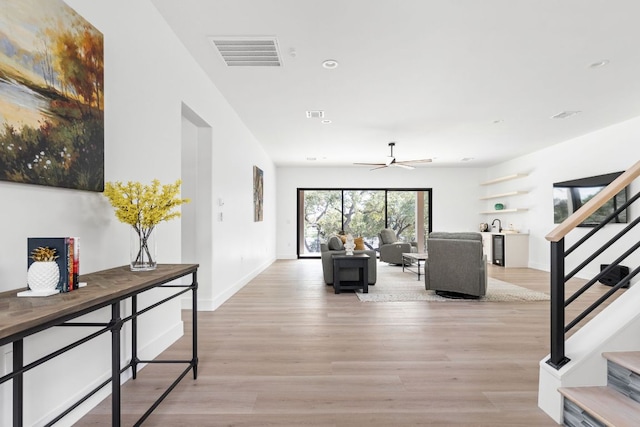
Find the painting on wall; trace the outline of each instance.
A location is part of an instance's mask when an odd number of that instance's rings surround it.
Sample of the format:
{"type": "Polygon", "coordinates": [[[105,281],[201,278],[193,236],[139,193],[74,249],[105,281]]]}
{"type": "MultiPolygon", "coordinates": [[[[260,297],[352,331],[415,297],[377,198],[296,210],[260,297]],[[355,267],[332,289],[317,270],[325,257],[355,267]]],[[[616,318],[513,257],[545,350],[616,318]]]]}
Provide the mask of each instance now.
{"type": "Polygon", "coordinates": [[[101,33],[61,0],[2,0],[2,12],[0,16],[0,180],[94,191],[104,191],[104,128],[103,37],[101,33]]]}
{"type": "Polygon", "coordinates": [[[254,222],[263,221],[263,171],[255,165],[253,168],[253,187],[254,209],[254,222]]]}

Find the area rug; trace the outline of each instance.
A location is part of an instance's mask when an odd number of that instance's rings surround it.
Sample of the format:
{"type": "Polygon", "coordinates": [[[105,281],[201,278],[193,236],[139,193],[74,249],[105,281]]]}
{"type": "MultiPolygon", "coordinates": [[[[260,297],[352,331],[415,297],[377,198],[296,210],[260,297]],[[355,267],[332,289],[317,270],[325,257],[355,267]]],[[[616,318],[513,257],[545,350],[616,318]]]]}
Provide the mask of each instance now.
{"type": "Polygon", "coordinates": [[[355,293],[361,302],[389,302],[412,301],[455,302],[517,302],[546,301],[550,299],[549,295],[496,279],[489,278],[486,296],[476,299],[457,299],[447,298],[436,295],[435,291],[425,290],[423,276],[417,281],[417,275],[409,272],[402,272],[402,267],[379,264],[377,281],[374,286],[369,286],[366,294],[360,290],[355,293]]]}

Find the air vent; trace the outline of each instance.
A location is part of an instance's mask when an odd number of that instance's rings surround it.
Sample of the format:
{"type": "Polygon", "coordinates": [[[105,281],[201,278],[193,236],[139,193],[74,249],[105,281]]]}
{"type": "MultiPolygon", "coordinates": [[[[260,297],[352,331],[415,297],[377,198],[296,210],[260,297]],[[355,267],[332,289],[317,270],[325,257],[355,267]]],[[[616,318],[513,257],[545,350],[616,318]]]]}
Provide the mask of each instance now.
{"type": "Polygon", "coordinates": [[[222,58],[228,66],[274,66],[278,67],[282,65],[276,38],[239,38],[217,37],[211,37],[210,39],[220,54],[222,58]]]}
{"type": "Polygon", "coordinates": [[[320,119],[324,118],[324,111],[320,110],[309,110],[307,111],[306,112],[306,117],[309,118],[316,118],[320,119]]]}

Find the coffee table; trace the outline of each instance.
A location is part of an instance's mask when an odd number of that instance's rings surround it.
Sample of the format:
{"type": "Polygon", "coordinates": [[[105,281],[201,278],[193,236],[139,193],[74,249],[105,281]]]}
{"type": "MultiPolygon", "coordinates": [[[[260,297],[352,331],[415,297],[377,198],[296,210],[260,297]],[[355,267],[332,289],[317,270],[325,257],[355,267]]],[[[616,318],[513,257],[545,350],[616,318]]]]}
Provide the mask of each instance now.
{"type": "Polygon", "coordinates": [[[422,261],[426,261],[428,257],[428,253],[402,253],[403,267],[403,272],[406,270],[414,273],[418,276],[417,280],[420,280],[421,273],[425,272],[420,269],[425,267],[420,265],[422,261]],[[415,271],[412,267],[415,261],[416,265],[415,271]]]}

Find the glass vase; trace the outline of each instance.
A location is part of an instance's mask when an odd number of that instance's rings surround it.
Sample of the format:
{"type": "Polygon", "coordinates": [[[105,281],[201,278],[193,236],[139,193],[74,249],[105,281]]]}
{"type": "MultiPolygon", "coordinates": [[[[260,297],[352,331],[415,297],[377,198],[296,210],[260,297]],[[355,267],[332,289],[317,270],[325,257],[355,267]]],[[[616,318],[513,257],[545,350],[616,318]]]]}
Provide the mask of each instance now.
{"type": "Polygon", "coordinates": [[[149,231],[150,230],[141,230],[139,231],[132,227],[130,235],[130,267],[132,271],[149,271],[155,269],[157,265],[156,252],[156,232],[155,227],[149,231]]]}

